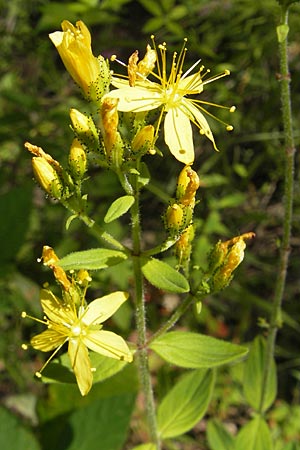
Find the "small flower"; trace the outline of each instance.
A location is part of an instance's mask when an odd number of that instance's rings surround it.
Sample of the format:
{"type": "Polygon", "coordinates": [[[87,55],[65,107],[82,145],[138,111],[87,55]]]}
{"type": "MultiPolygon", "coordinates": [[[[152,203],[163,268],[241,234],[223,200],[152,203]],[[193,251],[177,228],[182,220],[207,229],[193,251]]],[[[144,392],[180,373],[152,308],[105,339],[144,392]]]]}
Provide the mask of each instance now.
{"type": "Polygon", "coordinates": [[[85,95],[93,100],[99,100],[107,90],[110,82],[110,73],[108,65],[104,58],[100,55],[98,58],[93,55],[91,47],[91,36],[89,31],[85,24],[81,21],[76,22],[76,26],[65,19],[61,24],[63,32],[57,31],[48,35],[57,49],[66,68],[74,80],[82,89],[85,95]]]}
{"type": "MultiPolygon", "coordinates": [[[[93,301],[86,306],[81,305],[78,309],[72,301],[62,301],[49,290],[43,289],[41,292],[41,305],[46,316],[44,321],[34,319],[45,324],[49,328],[31,339],[31,345],[36,349],[45,352],[55,350],[53,354],[40,371],[36,375],[40,377],[42,371],[47,364],[66,342],[68,342],[68,352],[79,389],[82,395],[86,395],[91,388],[93,379],[93,374],[88,353],[88,349],[92,350],[105,356],[129,362],[133,359],[132,354],[123,338],[112,332],[102,330],[102,323],[114,314],[119,307],[127,300],[128,294],[124,292],[115,292],[93,301]]],[[[32,318],[23,311],[22,316],[32,318]]]]}
{"type": "MultiPolygon", "coordinates": [[[[164,114],[164,130],[165,142],[176,159],[188,165],[192,164],[194,160],[194,149],[191,122],[199,128],[200,134],[206,135],[212,142],[215,149],[217,150],[212,132],[203,112],[215,118],[212,114],[207,111],[202,105],[211,105],[226,108],[220,105],[188,97],[192,95],[197,95],[202,93],[205,85],[231,73],[227,69],[218,75],[204,80],[209,71],[204,72],[204,66],[200,67],[193,75],[189,74],[199,65],[200,59],[185,72],[183,72],[183,66],[187,49],[185,47],[186,39],[179,56],[175,51],[172,61],[170,75],[166,74],[167,60],[166,56],[167,48],[165,42],[156,48],[153,35],[152,37],[154,49],[148,46],[145,58],[137,65],[137,53],[132,54],[128,67],[128,76],[123,79],[112,77],[112,83],[117,89],[108,93],[107,96],[119,99],[118,110],[125,112],[139,112],[148,111],[162,107],[157,126],[156,137],[164,114]],[[157,72],[151,71],[156,60],[157,72]],[[148,74],[152,75],[156,81],[152,81],[147,78],[148,74]]],[[[228,131],[232,130],[232,126],[226,125],[228,131]]],[[[232,113],[235,107],[228,108],[232,113]]]]}

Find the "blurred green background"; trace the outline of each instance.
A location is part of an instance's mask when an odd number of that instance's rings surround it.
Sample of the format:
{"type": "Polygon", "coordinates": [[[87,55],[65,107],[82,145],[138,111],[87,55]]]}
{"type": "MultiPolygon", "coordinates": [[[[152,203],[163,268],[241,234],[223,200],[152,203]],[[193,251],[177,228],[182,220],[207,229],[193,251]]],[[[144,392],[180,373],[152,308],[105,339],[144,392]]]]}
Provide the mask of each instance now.
{"type": "MultiPolygon", "coordinates": [[[[237,111],[230,116],[226,111],[209,110],[234,125],[234,131],[229,133],[216,122],[211,122],[220,154],[214,151],[209,141],[201,138],[195,140],[197,157],[194,167],[201,179],[200,202],[194,210],[198,236],[195,242],[195,264],[202,264],[212,243],[248,231],[254,231],[256,236],[231,286],[214,298],[208,298],[199,322],[191,315],[185,319],[187,325],[210,334],[241,342],[250,341],[260,330],[257,324],[259,317],[268,319],[276,275],[279,242],[282,234],[284,157],[278,73],[279,69],[276,29],[279,18],[278,3],[274,0],[84,0],[55,2],[50,0],[0,0],[0,257],[0,375],[1,415],[4,432],[0,431],[0,444],[3,449],[36,449],[79,450],[132,448],[124,444],[129,419],[122,422],[119,440],[100,445],[96,438],[81,442],[75,431],[88,415],[82,412],[104,403],[107,411],[115,404],[100,387],[84,404],[70,386],[60,392],[61,386],[48,389],[33,379],[33,374],[41,365],[43,355],[21,349],[21,343],[28,340],[37,326],[20,320],[21,310],[39,316],[38,292],[44,281],[52,282],[51,275],[37,261],[45,244],[53,246],[59,255],[97,245],[81,224],[75,221],[67,232],[64,226],[69,213],[44,195],[33,180],[30,158],[23,146],[27,140],[41,147],[59,161],[65,164],[72,138],[69,122],[69,110],[72,106],[84,112],[86,106],[48,37],[48,33],[59,30],[62,19],[85,21],[91,31],[94,54],[108,57],[115,53],[124,62],[136,48],[143,54],[150,35],[154,34],[157,42],[167,41],[169,52],[180,49],[184,38],[188,38],[187,66],[199,59],[214,75],[228,67],[232,75],[208,86],[205,100],[237,107],[237,111]],[[71,430],[69,438],[62,439],[66,429],[71,430]],[[65,396],[67,406],[62,407],[61,396],[65,396]]],[[[279,405],[285,412],[274,414],[274,426],[280,425],[282,431],[292,416],[300,417],[299,409],[291,413],[292,406],[299,404],[300,365],[299,306],[300,282],[300,217],[299,158],[298,154],[295,193],[295,211],[290,266],[284,300],[284,325],[278,336],[277,349],[279,380],[279,405]]],[[[147,245],[163,234],[160,214],[164,211],[166,194],[173,195],[181,164],[170,158],[152,157],[149,162],[152,178],[150,190],[145,192],[143,210],[147,216],[143,223],[147,245]],[[151,190],[159,195],[154,200],[151,190]]],[[[290,13],[289,57],[292,81],[291,85],[296,143],[300,142],[300,4],[294,4],[290,13]]],[[[92,216],[101,220],[111,201],[121,193],[117,180],[95,168],[93,182],[87,183],[89,198],[95,201],[92,216]]],[[[135,393],[135,375],[125,374],[126,386],[116,378],[114,396],[129,417],[135,393]]],[[[121,279],[119,269],[95,275],[103,292],[116,287],[126,289],[129,269],[124,266],[121,279]]],[[[149,309],[155,323],[163,312],[160,295],[149,288],[153,302],[149,309]]],[[[218,393],[223,415],[228,416],[231,403],[224,402],[224,384],[218,393]]],[[[128,222],[114,224],[114,233],[121,238],[126,235],[128,222]]],[[[115,321],[130,336],[131,316],[127,311],[127,319],[115,321]]],[[[171,384],[168,372],[160,374],[162,391],[171,384]]],[[[300,438],[300,429],[291,424],[287,431],[300,438]]],[[[197,449],[192,438],[179,449],[197,449]]],[[[144,436],[135,429],[139,441],[144,436]]],[[[113,425],[105,424],[103,430],[113,425]]]]}

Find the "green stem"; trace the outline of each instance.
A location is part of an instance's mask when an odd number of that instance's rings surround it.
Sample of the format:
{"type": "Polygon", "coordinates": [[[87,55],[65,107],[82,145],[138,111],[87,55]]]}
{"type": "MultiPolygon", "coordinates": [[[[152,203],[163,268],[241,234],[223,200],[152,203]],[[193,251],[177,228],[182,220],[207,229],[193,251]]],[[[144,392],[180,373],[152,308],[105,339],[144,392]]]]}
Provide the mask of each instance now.
{"type": "MultiPolygon", "coordinates": [[[[147,345],[148,345],[156,339],[165,333],[171,328],[175,325],[175,324],[186,311],[189,307],[194,301],[195,297],[191,292],[180,304],[167,321],[159,329],[156,333],[154,333],[148,341],[147,345]]],[[[197,296],[197,300],[199,300],[199,296],[197,296]]]]}
{"type": "Polygon", "coordinates": [[[139,211],[139,190],[137,176],[134,188],[135,188],[135,202],[131,209],[132,232],[133,248],[133,265],[135,282],[136,310],[136,321],[138,336],[138,358],[140,378],[142,389],[145,397],[146,411],[151,440],[155,443],[157,450],[160,450],[161,446],[157,428],[155,408],[154,397],[148,359],[148,352],[146,346],[146,311],[145,304],[144,281],[141,266],[141,229],[139,211]]]}
{"type": "MultiPolygon", "coordinates": [[[[266,358],[264,369],[262,389],[262,393],[260,401],[260,413],[264,412],[264,403],[271,370],[272,361],[274,357],[276,337],[278,329],[281,327],[282,317],[282,303],[284,294],[290,249],[291,232],[293,209],[294,171],[295,147],[293,134],[292,117],[290,87],[290,78],[288,62],[288,51],[287,36],[283,39],[279,39],[280,77],[281,105],[282,109],[282,117],[284,132],[285,169],[284,180],[284,199],[283,203],[284,209],[283,235],[281,245],[278,270],[276,280],[269,332],[267,341],[266,358]]],[[[280,26],[288,27],[288,10],[282,9],[282,16],[280,26]]]]}

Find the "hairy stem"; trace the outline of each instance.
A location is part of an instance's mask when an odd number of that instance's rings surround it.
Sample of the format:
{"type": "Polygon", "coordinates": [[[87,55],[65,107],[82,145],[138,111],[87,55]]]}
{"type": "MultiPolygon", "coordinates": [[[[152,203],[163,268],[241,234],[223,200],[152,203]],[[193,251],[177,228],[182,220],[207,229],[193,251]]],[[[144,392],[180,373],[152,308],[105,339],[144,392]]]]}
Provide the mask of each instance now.
{"type": "MultiPolygon", "coordinates": [[[[263,377],[262,393],[260,401],[260,412],[264,412],[264,404],[268,382],[270,376],[272,360],[274,356],[275,345],[277,332],[281,326],[282,304],[284,294],[290,249],[291,232],[293,208],[294,174],[294,169],[295,147],[293,134],[291,102],[290,87],[290,78],[288,62],[288,52],[287,35],[283,38],[279,38],[280,77],[280,84],[282,115],[284,134],[285,167],[284,182],[284,212],[283,233],[280,251],[279,264],[277,273],[273,304],[270,322],[270,327],[267,342],[266,358],[263,377]]],[[[288,28],[288,10],[282,9],[282,14],[280,26],[288,28]]]]}
{"type": "Polygon", "coordinates": [[[138,356],[140,379],[143,392],[145,399],[147,419],[152,441],[155,443],[157,450],[161,448],[157,429],[154,398],[148,359],[148,352],[146,346],[146,312],[145,303],[144,282],[141,267],[141,231],[139,211],[139,191],[138,182],[136,178],[135,187],[135,202],[131,209],[132,232],[133,248],[133,264],[135,283],[136,318],[136,322],[138,335],[138,356]]]}

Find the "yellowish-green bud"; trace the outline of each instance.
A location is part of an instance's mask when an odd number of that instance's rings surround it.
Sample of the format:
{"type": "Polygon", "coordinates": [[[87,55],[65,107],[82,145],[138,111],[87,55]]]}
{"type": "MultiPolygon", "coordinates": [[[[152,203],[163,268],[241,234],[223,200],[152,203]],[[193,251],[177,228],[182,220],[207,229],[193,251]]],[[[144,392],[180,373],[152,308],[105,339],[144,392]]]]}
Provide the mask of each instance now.
{"type": "Polygon", "coordinates": [[[184,228],[185,218],[184,212],[182,208],[179,204],[173,203],[175,204],[169,205],[165,214],[165,225],[168,231],[172,233],[176,234],[181,230],[184,228]]]}
{"type": "Polygon", "coordinates": [[[69,154],[69,166],[71,174],[75,181],[78,180],[82,180],[86,171],[87,165],[87,160],[86,153],[78,139],[75,138],[72,143],[69,154]]]}
{"type": "Polygon", "coordinates": [[[61,25],[63,31],[57,31],[48,35],[58,51],[63,62],[67,70],[76,83],[80,86],[83,92],[88,99],[95,101],[99,101],[106,91],[107,93],[110,82],[110,74],[108,65],[102,56],[98,58],[93,55],[91,47],[91,36],[89,31],[85,24],[81,21],[76,22],[76,26],[65,19],[61,25]]]}
{"type": "Polygon", "coordinates": [[[194,231],[194,227],[191,223],[182,234],[179,239],[176,243],[175,247],[176,251],[176,255],[180,264],[189,261],[192,248],[192,242],[194,238],[195,233],[194,231]]]}
{"type": "Polygon", "coordinates": [[[101,110],[101,129],[103,137],[106,153],[109,161],[113,163],[113,164],[118,167],[122,164],[123,148],[123,144],[122,139],[118,131],[118,123],[119,119],[117,107],[118,99],[106,97],[102,103],[101,110]]]}
{"type": "Polygon", "coordinates": [[[147,125],[137,132],[132,142],[132,149],[134,153],[143,154],[145,154],[149,152],[153,147],[155,128],[151,125],[147,125]]]}
{"type": "Polygon", "coordinates": [[[183,169],[179,175],[178,180],[177,186],[176,197],[177,201],[184,205],[190,205],[193,209],[195,202],[195,196],[200,184],[199,178],[196,172],[188,165],[183,168],[183,169]]]}
{"type": "Polygon", "coordinates": [[[70,111],[70,116],[72,124],[73,129],[78,139],[88,150],[93,151],[97,151],[99,148],[99,139],[97,130],[92,117],[88,116],[73,108],[70,111]]]}
{"type": "Polygon", "coordinates": [[[45,158],[41,157],[33,157],[32,160],[32,164],[34,175],[37,181],[44,190],[51,196],[57,199],[61,199],[63,195],[63,186],[59,176],[57,172],[54,168],[45,158]]]}
{"type": "Polygon", "coordinates": [[[231,239],[225,242],[218,242],[212,252],[210,256],[209,272],[210,278],[210,284],[215,292],[222,289],[228,285],[232,279],[234,271],[244,259],[244,251],[246,247],[245,239],[252,239],[255,235],[253,232],[249,232],[231,239]]]}

